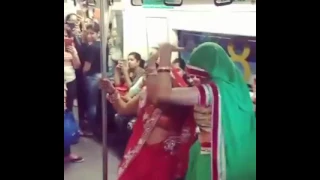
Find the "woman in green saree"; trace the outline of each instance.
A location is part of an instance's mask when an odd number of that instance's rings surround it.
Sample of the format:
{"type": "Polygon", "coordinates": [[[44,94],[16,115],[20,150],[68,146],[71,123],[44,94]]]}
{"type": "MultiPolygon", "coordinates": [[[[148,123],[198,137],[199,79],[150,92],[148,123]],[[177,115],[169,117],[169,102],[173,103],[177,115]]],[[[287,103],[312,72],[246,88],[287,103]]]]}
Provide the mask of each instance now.
{"type": "Polygon", "coordinates": [[[160,45],[160,61],[158,71],[158,88],[157,99],[158,103],[167,102],[183,105],[194,105],[194,114],[195,120],[200,129],[198,139],[192,147],[190,151],[188,172],[186,179],[189,180],[256,180],[256,120],[251,99],[249,94],[249,90],[240,72],[231,59],[221,46],[215,43],[208,42],[200,45],[194,50],[191,56],[190,64],[185,71],[190,75],[200,78],[201,84],[193,87],[177,88],[171,88],[170,68],[171,52],[175,50],[173,46],[167,43],[160,45]]]}

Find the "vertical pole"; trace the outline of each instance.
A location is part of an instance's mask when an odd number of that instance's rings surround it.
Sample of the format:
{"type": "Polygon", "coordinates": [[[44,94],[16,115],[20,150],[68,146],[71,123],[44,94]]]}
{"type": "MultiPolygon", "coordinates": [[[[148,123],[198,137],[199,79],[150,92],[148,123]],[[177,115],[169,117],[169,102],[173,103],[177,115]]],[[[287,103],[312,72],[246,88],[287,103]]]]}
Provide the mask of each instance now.
{"type": "MultiPolygon", "coordinates": [[[[108,61],[107,57],[107,49],[108,43],[107,43],[109,26],[109,22],[108,18],[109,12],[109,5],[108,0],[100,0],[100,25],[101,53],[100,51],[101,59],[101,69],[102,77],[105,78],[107,77],[107,70],[108,72],[107,65],[108,61]]],[[[101,92],[102,94],[102,107],[101,105],[102,111],[101,109],[102,115],[102,136],[103,136],[102,140],[103,140],[102,154],[103,160],[102,158],[103,176],[103,180],[108,180],[108,157],[107,136],[107,111],[106,96],[106,92],[102,90],[101,92]]]]}

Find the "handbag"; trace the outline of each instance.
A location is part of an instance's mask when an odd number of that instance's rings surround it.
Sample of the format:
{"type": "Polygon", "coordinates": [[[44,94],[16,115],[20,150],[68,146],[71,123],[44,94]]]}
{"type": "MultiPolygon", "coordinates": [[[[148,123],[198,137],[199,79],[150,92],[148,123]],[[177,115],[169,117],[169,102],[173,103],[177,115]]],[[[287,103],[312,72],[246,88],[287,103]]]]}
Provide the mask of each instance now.
{"type": "Polygon", "coordinates": [[[78,142],[80,137],[79,128],[79,127],[76,121],[72,111],[66,110],[65,109],[64,116],[64,146],[67,147],[71,145],[79,143],[78,142]]]}

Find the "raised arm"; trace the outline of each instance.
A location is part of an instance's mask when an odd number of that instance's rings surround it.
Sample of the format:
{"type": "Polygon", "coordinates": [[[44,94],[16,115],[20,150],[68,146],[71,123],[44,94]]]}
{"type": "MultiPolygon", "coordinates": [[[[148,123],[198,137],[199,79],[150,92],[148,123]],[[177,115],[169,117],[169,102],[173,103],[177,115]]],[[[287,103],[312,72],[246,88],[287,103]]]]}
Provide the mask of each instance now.
{"type": "Polygon", "coordinates": [[[119,65],[117,65],[114,70],[114,82],[115,86],[120,86],[121,84],[121,69],[117,66],[119,65]]]}
{"type": "Polygon", "coordinates": [[[76,48],[73,46],[69,46],[65,48],[67,49],[66,50],[72,55],[72,59],[71,61],[74,68],[74,69],[78,69],[81,65],[81,64],[76,48]]]}
{"type": "Polygon", "coordinates": [[[126,115],[134,115],[137,113],[139,100],[139,96],[137,96],[133,98],[126,103],[120,96],[120,95],[115,88],[110,80],[106,79],[101,79],[100,85],[101,83],[101,89],[105,90],[109,95],[108,94],[107,98],[112,104],[115,109],[119,114],[126,115]]]}
{"type": "Polygon", "coordinates": [[[128,66],[128,61],[123,61],[119,62],[121,63],[121,70],[123,74],[124,79],[128,87],[130,87],[134,84],[133,83],[130,78],[128,66]]]}
{"type": "Polygon", "coordinates": [[[153,49],[147,62],[146,73],[146,80],[147,98],[151,100],[151,101],[155,103],[156,101],[156,95],[158,91],[157,78],[157,72],[156,61],[158,60],[159,56],[159,52],[157,49],[153,49]]]}
{"type": "Polygon", "coordinates": [[[120,96],[116,91],[115,93],[110,95],[108,98],[111,103],[117,112],[118,114],[123,115],[136,115],[137,111],[138,111],[139,100],[139,96],[136,96],[131,99],[126,103],[120,96]]]}
{"type": "Polygon", "coordinates": [[[171,78],[170,71],[165,71],[166,69],[170,69],[171,63],[171,54],[174,49],[174,48],[171,44],[165,43],[167,44],[162,44],[160,47],[160,60],[158,73],[156,83],[157,81],[157,88],[158,90],[156,94],[156,101],[159,102],[166,102],[183,105],[194,105],[198,103],[199,101],[200,96],[199,89],[196,87],[190,87],[172,88],[171,84],[171,78]]]}

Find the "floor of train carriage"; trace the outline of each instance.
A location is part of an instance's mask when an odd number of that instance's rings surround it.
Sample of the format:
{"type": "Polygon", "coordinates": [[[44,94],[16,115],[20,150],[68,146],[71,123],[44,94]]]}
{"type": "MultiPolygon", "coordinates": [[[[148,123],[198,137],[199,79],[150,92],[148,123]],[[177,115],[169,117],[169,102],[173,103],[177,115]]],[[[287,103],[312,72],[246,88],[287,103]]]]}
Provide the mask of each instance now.
{"type": "MultiPolygon", "coordinates": [[[[87,138],[82,138],[78,144],[72,147],[72,152],[80,155],[84,157],[85,161],[80,163],[73,163],[65,164],[64,169],[64,180],[99,180],[103,179],[102,176],[102,147],[100,143],[98,143],[91,139],[87,138]]],[[[109,151],[108,156],[108,180],[116,180],[119,161],[112,151],[109,151]]]]}
{"type": "MultiPolygon", "coordinates": [[[[80,163],[70,163],[64,165],[64,180],[99,180],[103,179],[102,176],[102,145],[94,140],[89,138],[81,138],[78,144],[72,146],[72,152],[81,156],[86,160],[80,163]]],[[[117,150],[120,147],[109,146],[108,157],[108,180],[117,180],[117,171],[119,162],[119,158],[114,154],[118,153],[117,150]]],[[[76,114],[77,110],[75,106],[74,111],[77,120],[78,118],[76,114]]]]}
{"type": "MultiPolygon", "coordinates": [[[[75,163],[65,164],[64,169],[64,180],[98,180],[102,179],[102,145],[98,143],[91,139],[87,138],[82,138],[78,144],[72,147],[72,152],[73,152],[84,157],[85,161],[81,163],[75,163]]],[[[109,151],[108,156],[108,180],[116,180],[117,169],[119,161],[117,157],[115,156],[113,152],[109,151]]]]}

